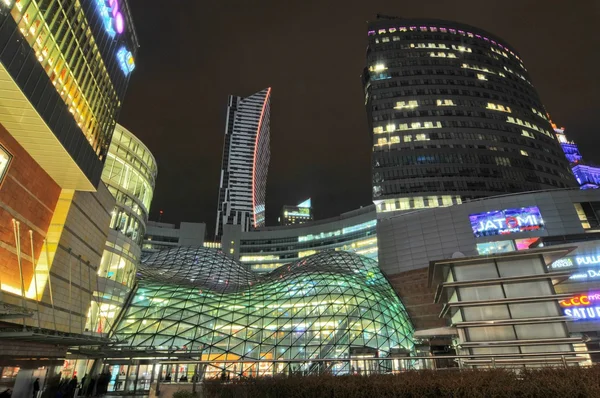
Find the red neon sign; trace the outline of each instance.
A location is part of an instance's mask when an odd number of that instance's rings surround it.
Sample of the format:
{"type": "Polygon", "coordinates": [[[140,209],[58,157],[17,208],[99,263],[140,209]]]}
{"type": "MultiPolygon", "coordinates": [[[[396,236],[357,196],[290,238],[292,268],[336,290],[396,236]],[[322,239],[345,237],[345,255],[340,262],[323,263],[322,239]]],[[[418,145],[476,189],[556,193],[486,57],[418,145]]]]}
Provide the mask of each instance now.
{"type": "Polygon", "coordinates": [[[596,293],[594,294],[583,294],[577,295],[567,299],[562,300],[558,303],[563,307],[575,307],[586,306],[590,305],[594,301],[600,301],[600,293],[596,293]]]}

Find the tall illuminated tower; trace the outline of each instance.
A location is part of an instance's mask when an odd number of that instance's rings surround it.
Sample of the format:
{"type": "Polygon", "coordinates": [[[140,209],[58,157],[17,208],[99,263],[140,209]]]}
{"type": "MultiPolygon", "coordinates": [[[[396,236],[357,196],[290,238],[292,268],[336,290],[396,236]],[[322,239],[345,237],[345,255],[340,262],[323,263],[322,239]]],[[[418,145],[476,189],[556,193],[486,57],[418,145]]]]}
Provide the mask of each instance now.
{"type": "Polygon", "coordinates": [[[368,25],[367,63],[363,76],[365,102],[372,139],[372,178],[373,200],[379,212],[404,210],[452,205],[466,200],[508,193],[577,186],[552,129],[545,110],[517,51],[502,39],[475,27],[448,21],[381,17],[368,25]]]}
{"type": "Polygon", "coordinates": [[[267,175],[270,156],[269,140],[270,134],[270,103],[271,87],[246,97],[230,96],[228,102],[223,155],[215,236],[218,240],[222,234],[224,224],[230,224],[241,225],[244,232],[265,224],[265,204],[267,175]]]}

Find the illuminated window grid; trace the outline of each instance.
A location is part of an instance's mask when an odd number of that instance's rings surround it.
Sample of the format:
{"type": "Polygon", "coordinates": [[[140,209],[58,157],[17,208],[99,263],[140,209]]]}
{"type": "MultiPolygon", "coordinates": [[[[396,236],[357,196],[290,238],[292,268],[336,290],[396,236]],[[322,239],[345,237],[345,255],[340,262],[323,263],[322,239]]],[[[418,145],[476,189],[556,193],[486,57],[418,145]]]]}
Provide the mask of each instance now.
{"type": "Polygon", "coordinates": [[[103,157],[108,145],[110,115],[119,102],[82,10],[78,1],[72,3],[66,10],[58,0],[52,0],[47,6],[45,15],[41,14],[36,1],[24,0],[17,0],[11,12],[25,38],[34,50],[39,61],[64,101],[98,156],[103,157]],[[79,19],[79,25],[73,27],[71,22],[79,19]],[[77,36],[74,32],[82,32],[77,36]],[[56,43],[62,43],[61,47],[56,43]],[[84,51],[85,47],[90,51],[84,51]]]}
{"type": "MultiPolygon", "coordinates": [[[[349,358],[352,347],[369,347],[384,357],[395,347],[413,351],[412,326],[405,308],[381,272],[374,260],[348,253],[327,251],[303,259],[261,276],[250,273],[242,265],[214,250],[199,248],[177,248],[153,254],[140,269],[141,276],[132,301],[116,329],[115,336],[123,347],[167,349],[176,347],[202,351],[202,360],[349,358]]],[[[271,364],[265,364],[264,373],[285,372],[271,364]]],[[[235,364],[216,365],[231,370],[235,364]]],[[[221,369],[213,369],[217,374],[221,369]]]]}
{"type": "Polygon", "coordinates": [[[108,184],[112,184],[125,191],[129,192],[130,196],[134,197],[136,201],[139,201],[139,205],[143,207],[144,212],[147,214],[152,199],[153,189],[153,185],[139,169],[131,166],[129,162],[125,162],[122,157],[117,157],[110,152],[107,156],[102,176],[103,181],[108,184]]]}
{"type": "Polygon", "coordinates": [[[157,166],[154,158],[147,148],[143,145],[141,145],[129,134],[118,124],[111,139],[111,146],[114,146],[114,152],[122,156],[127,156],[128,163],[134,165],[145,177],[149,181],[154,182],[157,172],[157,166]]]}
{"type": "Polygon", "coordinates": [[[378,260],[377,255],[378,250],[377,243],[377,237],[373,235],[367,235],[361,234],[352,238],[352,240],[348,240],[341,244],[336,242],[320,246],[302,245],[310,248],[302,250],[300,248],[279,250],[277,255],[244,255],[239,258],[242,263],[248,263],[252,270],[258,272],[262,272],[278,268],[286,263],[280,261],[284,260],[289,263],[297,260],[320,252],[326,250],[345,251],[358,254],[378,260]],[[296,256],[289,258],[283,254],[291,254],[296,256]]]}

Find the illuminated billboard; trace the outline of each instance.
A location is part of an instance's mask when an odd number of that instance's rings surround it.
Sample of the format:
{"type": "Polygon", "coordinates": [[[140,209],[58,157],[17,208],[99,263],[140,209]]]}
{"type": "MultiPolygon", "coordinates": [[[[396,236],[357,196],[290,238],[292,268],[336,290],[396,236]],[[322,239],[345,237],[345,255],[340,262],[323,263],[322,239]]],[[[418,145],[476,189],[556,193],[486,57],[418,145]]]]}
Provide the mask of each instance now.
{"type": "Polygon", "coordinates": [[[543,230],[544,226],[543,220],[538,207],[532,206],[533,207],[516,208],[472,214],[469,217],[473,232],[476,237],[503,235],[520,232],[543,230]]]}
{"type": "Polygon", "coordinates": [[[600,297],[600,293],[583,293],[560,301],[559,303],[563,310],[563,314],[575,320],[591,320],[600,319],[600,297]]]}

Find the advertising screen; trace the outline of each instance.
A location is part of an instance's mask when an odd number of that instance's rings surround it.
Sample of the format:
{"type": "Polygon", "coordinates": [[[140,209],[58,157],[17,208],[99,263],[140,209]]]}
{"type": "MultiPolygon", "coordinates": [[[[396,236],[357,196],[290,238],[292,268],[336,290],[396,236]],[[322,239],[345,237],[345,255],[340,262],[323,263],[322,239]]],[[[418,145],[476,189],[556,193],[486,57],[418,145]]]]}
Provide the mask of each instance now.
{"type": "Polygon", "coordinates": [[[533,207],[516,208],[472,214],[469,217],[473,232],[476,237],[503,235],[520,232],[529,231],[544,230],[544,225],[543,220],[538,207],[532,206],[533,207]]]}

